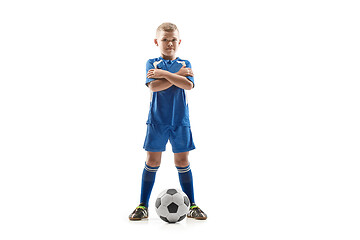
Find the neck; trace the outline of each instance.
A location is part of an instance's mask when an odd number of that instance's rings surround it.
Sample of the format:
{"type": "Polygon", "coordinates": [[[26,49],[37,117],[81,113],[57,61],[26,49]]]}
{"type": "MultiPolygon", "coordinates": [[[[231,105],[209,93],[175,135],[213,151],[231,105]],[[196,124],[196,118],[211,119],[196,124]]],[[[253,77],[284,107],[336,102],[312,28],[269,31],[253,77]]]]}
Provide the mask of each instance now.
{"type": "Polygon", "coordinates": [[[166,56],[162,54],[161,53],[161,57],[166,60],[175,60],[176,58],[175,54],[174,56],[166,56]]]}

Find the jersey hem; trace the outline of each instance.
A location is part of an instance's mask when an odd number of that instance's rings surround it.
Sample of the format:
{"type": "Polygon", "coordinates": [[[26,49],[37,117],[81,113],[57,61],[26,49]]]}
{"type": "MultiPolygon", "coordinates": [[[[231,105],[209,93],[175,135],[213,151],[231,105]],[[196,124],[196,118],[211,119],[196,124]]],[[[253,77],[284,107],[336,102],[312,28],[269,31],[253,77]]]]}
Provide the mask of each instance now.
{"type": "Polygon", "coordinates": [[[146,122],[146,125],[157,125],[170,126],[177,127],[175,126],[180,126],[191,127],[191,125],[189,124],[169,124],[155,123],[146,122]]]}

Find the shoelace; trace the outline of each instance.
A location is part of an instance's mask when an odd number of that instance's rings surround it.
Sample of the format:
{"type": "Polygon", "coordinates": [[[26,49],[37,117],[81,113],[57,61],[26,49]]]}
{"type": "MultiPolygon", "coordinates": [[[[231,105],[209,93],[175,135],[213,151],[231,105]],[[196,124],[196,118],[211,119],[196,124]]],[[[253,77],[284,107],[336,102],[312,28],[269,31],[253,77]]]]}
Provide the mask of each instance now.
{"type": "Polygon", "coordinates": [[[193,210],[192,214],[204,214],[204,213],[198,206],[194,206],[194,207],[190,209],[190,211],[193,210]]]}
{"type": "Polygon", "coordinates": [[[146,215],[146,212],[145,207],[141,206],[140,206],[136,207],[136,208],[133,212],[134,215],[137,211],[141,211],[143,215],[146,215]]]}

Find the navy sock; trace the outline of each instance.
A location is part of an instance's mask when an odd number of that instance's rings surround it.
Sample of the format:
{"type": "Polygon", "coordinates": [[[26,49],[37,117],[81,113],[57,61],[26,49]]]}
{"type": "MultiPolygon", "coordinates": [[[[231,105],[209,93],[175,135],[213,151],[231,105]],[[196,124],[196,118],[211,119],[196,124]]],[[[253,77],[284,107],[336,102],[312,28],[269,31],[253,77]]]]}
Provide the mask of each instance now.
{"type": "Polygon", "coordinates": [[[194,197],[193,182],[192,173],[190,167],[190,165],[186,167],[176,167],[178,171],[180,184],[184,193],[187,195],[190,201],[190,203],[195,203],[194,197]]]}
{"type": "Polygon", "coordinates": [[[142,179],[141,192],[140,203],[146,207],[148,207],[148,204],[151,193],[155,180],[156,173],[159,167],[151,167],[146,164],[145,165],[143,172],[142,179]]]}

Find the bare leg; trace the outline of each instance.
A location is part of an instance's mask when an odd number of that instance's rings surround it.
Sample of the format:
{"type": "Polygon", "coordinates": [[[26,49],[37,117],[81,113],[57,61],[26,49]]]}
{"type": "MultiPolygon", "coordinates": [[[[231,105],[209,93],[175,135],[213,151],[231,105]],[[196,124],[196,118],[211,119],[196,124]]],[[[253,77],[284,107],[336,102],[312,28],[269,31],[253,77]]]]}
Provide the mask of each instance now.
{"type": "Polygon", "coordinates": [[[189,157],[189,152],[184,152],[180,153],[174,153],[174,158],[175,166],[178,167],[187,167],[189,164],[188,155],[189,157]]]}
{"type": "Polygon", "coordinates": [[[161,160],[162,152],[147,152],[146,164],[151,167],[159,167],[161,163],[161,160]]]}

